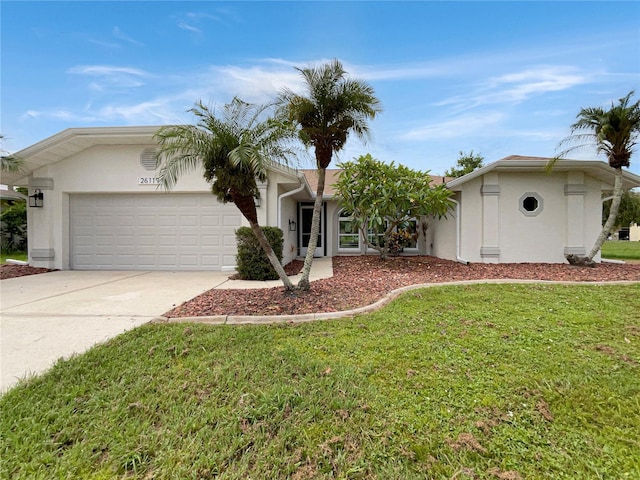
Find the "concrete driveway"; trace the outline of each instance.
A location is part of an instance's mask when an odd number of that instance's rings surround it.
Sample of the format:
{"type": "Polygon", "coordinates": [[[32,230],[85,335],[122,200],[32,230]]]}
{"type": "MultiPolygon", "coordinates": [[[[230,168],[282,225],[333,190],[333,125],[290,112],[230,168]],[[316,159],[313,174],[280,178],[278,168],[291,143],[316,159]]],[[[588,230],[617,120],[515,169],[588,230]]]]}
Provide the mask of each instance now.
{"type": "Polygon", "coordinates": [[[59,358],[83,352],[95,344],[102,342],[127,330],[141,325],[162,314],[177,305],[203,292],[226,283],[231,272],[58,271],[49,273],[2,280],[0,286],[0,393],[6,391],[20,379],[46,370],[59,358]]]}

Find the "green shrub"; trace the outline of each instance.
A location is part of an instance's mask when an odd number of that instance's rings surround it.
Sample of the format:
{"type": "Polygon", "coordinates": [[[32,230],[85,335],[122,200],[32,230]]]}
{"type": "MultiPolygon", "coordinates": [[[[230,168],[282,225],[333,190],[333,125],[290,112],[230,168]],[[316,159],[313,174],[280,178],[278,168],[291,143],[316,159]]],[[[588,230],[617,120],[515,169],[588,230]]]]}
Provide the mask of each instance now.
{"type": "MultiPolygon", "coordinates": [[[[250,227],[241,227],[236,231],[237,247],[237,270],[240,278],[247,280],[274,280],[279,278],[250,227]]],[[[279,261],[281,261],[283,254],[283,234],[282,230],[276,227],[263,227],[263,230],[279,261]]]]}
{"type": "Polygon", "coordinates": [[[405,248],[411,244],[412,237],[410,233],[406,230],[399,230],[396,232],[391,232],[389,236],[389,254],[392,256],[398,256],[405,248]]]}
{"type": "Polygon", "coordinates": [[[26,202],[22,201],[17,201],[4,209],[0,215],[1,234],[0,247],[3,251],[7,252],[26,251],[27,245],[27,221],[26,202]]]}

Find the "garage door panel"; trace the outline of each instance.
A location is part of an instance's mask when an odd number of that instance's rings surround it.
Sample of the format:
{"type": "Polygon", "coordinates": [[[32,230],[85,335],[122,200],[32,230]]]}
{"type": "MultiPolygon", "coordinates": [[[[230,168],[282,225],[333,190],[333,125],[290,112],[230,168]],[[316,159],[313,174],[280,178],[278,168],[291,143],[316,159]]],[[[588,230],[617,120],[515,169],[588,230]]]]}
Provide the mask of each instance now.
{"type": "Polygon", "coordinates": [[[198,224],[198,217],[194,215],[184,215],[184,214],[179,217],[180,226],[182,227],[193,226],[197,226],[198,224]]]}
{"type": "Polygon", "coordinates": [[[223,215],[223,225],[228,226],[235,227],[239,227],[240,225],[240,220],[238,216],[227,215],[223,215]]]}
{"type": "Polygon", "coordinates": [[[202,238],[202,245],[205,247],[219,247],[221,244],[221,239],[217,236],[208,235],[204,235],[202,238]]]}
{"type": "Polygon", "coordinates": [[[71,230],[71,269],[137,269],[186,270],[207,269],[218,270],[225,266],[235,265],[236,244],[235,231],[241,224],[241,217],[234,205],[222,205],[211,194],[159,194],[150,195],[134,194],[110,195],[74,195],[70,196],[71,230]]]}
{"type": "Polygon", "coordinates": [[[216,227],[219,226],[220,222],[220,218],[217,216],[207,215],[203,215],[201,218],[201,225],[204,226],[212,226],[216,227]]]}

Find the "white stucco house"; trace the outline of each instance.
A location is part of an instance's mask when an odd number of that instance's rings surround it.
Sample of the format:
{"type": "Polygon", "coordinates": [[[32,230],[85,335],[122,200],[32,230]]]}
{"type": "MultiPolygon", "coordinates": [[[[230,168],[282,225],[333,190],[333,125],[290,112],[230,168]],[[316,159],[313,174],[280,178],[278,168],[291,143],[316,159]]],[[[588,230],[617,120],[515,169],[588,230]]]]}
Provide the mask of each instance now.
{"type": "MultiPolygon", "coordinates": [[[[199,171],[182,178],[170,193],[157,186],[153,135],[158,127],[105,127],[68,129],[15,153],[26,162],[21,174],[4,173],[1,183],[13,186],[28,186],[31,198],[42,205],[28,208],[29,263],[34,266],[62,269],[159,270],[232,270],[235,265],[235,229],[246,223],[234,204],[219,204],[199,171]]],[[[536,262],[564,263],[567,253],[585,254],[600,231],[602,192],[613,188],[612,171],[605,162],[564,160],[558,162],[552,173],[545,173],[546,158],[512,156],[497,161],[456,180],[434,177],[434,182],[444,182],[454,192],[455,208],[444,220],[416,219],[417,240],[404,254],[426,254],[452,260],[489,263],[536,262]]],[[[267,182],[260,186],[261,200],[258,212],[260,224],[280,227],[284,232],[284,263],[306,253],[315,191],[315,171],[276,166],[270,170],[267,182]]],[[[351,229],[349,218],[342,215],[331,188],[332,179],[340,172],[329,170],[317,256],[367,253],[365,245],[351,229]]],[[[640,176],[625,172],[624,188],[640,187],[640,176]]]]}

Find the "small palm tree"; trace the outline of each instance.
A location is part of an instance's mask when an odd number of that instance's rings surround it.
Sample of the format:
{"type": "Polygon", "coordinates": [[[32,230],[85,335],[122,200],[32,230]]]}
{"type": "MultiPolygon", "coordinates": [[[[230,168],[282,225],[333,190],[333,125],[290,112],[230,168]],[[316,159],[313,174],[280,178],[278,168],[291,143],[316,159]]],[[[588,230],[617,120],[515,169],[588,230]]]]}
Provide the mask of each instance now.
{"type": "Polygon", "coordinates": [[[333,153],[338,152],[343,148],[350,133],[364,140],[369,136],[368,120],[373,119],[381,110],[380,102],[374,94],[373,88],[363,81],[348,79],[346,71],[338,60],[333,61],[316,68],[297,69],[303,77],[306,95],[299,95],[286,88],[280,95],[279,102],[286,118],[298,127],[298,137],[306,147],[313,147],[318,171],[318,180],[311,227],[311,233],[301,279],[298,286],[301,291],[310,289],[309,276],[317,243],[325,184],[326,170],[331,162],[333,153]]]}
{"type": "Polygon", "coordinates": [[[571,127],[571,135],[560,143],[559,148],[567,147],[557,157],[550,162],[550,167],[560,158],[577,149],[595,146],[599,153],[604,153],[607,157],[609,165],[615,171],[613,197],[609,215],[591,251],[584,258],[573,255],[566,256],[570,264],[594,265],[593,258],[600,250],[604,242],[614,227],[622,196],[622,168],[630,166],[630,159],[640,131],[640,101],[630,104],[634,91],[632,91],[607,110],[600,107],[582,108],[577,116],[577,120],[571,127]]]}
{"type": "Polygon", "coordinates": [[[160,183],[167,189],[172,188],[180,176],[199,167],[203,168],[203,176],[212,186],[212,192],[221,201],[234,203],[246,219],[273,267],[288,291],[294,288],[258,223],[255,199],[259,197],[257,181],[266,181],[268,167],[278,159],[286,161],[291,152],[283,142],[293,135],[293,130],[265,116],[269,106],[257,106],[235,98],[230,103],[225,105],[219,115],[200,102],[190,110],[198,120],[197,125],[179,125],[162,127],[154,135],[160,146],[158,157],[162,163],[159,175],[160,183]]]}
{"type": "MultiPolygon", "coordinates": [[[[16,157],[5,152],[4,149],[0,149],[0,171],[15,173],[20,172],[22,168],[23,164],[22,160],[16,157]]],[[[4,135],[0,134],[0,141],[4,140],[4,135]]]]}

